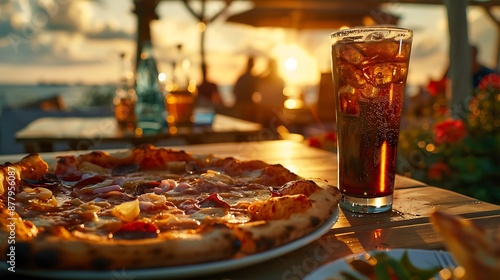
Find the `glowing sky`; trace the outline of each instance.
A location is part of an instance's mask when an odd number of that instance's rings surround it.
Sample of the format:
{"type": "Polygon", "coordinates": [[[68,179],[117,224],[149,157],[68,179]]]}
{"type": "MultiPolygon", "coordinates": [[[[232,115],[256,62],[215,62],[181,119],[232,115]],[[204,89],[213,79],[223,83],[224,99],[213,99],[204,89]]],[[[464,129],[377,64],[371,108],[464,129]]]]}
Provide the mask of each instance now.
{"type": "MultiPolygon", "coordinates": [[[[132,12],[133,5],[131,1],[115,0],[88,1],[50,0],[37,1],[23,0],[16,1],[0,0],[0,79],[0,83],[7,84],[17,83],[58,82],[111,83],[117,81],[120,71],[120,53],[125,52],[133,56],[135,50],[135,36],[136,20],[132,12]]],[[[209,25],[206,34],[206,50],[209,67],[209,78],[219,84],[226,85],[232,84],[241,73],[248,54],[253,54],[263,58],[270,56],[286,62],[285,54],[298,56],[299,62],[296,69],[302,69],[292,79],[314,80],[318,71],[328,70],[329,56],[328,35],[332,30],[297,31],[274,28],[258,28],[225,22],[224,18],[231,14],[249,8],[247,3],[237,3],[215,22],[209,25]]],[[[448,64],[448,31],[445,7],[441,6],[391,4],[387,10],[402,17],[398,25],[414,29],[415,33],[409,76],[409,84],[424,84],[431,78],[439,78],[448,64]]],[[[199,32],[196,26],[196,21],[179,2],[165,1],[159,4],[157,12],[161,19],[152,24],[152,38],[160,70],[174,57],[176,44],[183,44],[186,55],[191,58],[193,65],[199,65],[199,32]]],[[[486,65],[493,66],[496,52],[496,31],[494,23],[479,9],[470,7],[468,13],[470,41],[479,45],[481,51],[480,58],[486,65]]],[[[216,13],[222,5],[219,1],[210,1],[208,13],[216,13]]],[[[196,70],[193,75],[200,76],[196,70]]]]}

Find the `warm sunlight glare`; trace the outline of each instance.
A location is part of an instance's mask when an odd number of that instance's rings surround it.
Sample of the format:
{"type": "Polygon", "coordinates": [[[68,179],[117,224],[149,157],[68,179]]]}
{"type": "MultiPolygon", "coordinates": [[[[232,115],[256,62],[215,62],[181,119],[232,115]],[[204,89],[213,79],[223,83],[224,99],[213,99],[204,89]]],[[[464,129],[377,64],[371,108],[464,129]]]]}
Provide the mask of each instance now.
{"type": "Polygon", "coordinates": [[[158,78],[160,82],[165,82],[166,80],[166,74],[164,73],[159,73],[158,78]]]}
{"type": "Polygon", "coordinates": [[[283,89],[283,93],[286,97],[293,98],[300,98],[301,91],[300,87],[294,86],[287,86],[283,89]]]}
{"type": "Polygon", "coordinates": [[[316,59],[304,49],[300,46],[296,44],[284,43],[278,43],[273,51],[273,55],[277,60],[279,64],[279,69],[282,76],[288,85],[311,85],[316,84],[319,80],[320,74],[318,68],[316,59]]]}
{"type": "Polygon", "coordinates": [[[285,108],[290,109],[299,109],[303,107],[303,101],[299,99],[287,99],[284,104],[285,108]]]}
{"type": "Polygon", "coordinates": [[[297,60],[295,58],[291,57],[285,60],[285,69],[288,71],[293,71],[297,69],[297,60]]]}

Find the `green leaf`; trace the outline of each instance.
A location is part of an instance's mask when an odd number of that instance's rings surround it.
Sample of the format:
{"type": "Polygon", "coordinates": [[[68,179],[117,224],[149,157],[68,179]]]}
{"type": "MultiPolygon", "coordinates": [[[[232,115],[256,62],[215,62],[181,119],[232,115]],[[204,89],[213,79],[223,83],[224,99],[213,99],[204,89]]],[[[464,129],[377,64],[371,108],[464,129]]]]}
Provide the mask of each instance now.
{"type": "Polygon", "coordinates": [[[424,269],[416,267],[411,261],[409,257],[409,255],[407,251],[405,251],[400,261],[402,266],[406,268],[410,273],[412,276],[416,276],[419,278],[411,278],[414,279],[429,279],[441,270],[441,268],[439,267],[435,267],[427,269],[424,269]]]}

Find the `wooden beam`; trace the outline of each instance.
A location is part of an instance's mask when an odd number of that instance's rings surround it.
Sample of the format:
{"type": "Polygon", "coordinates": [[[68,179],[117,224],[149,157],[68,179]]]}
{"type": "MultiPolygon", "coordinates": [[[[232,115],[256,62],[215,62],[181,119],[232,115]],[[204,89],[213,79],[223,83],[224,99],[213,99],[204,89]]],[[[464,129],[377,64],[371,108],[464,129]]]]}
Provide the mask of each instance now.
{"type": "Polygon", "coordinates": [[[471,63],[471,51],[468,36],[468,27],[466,14],[467,0],[445,0],[447,8],[450,39],[449,46],[450,44],[449,58],[450,56],[449,75],[451,82],[451,95],[449,100],[451,117],[458,119],[463,119],[467,117],[468,113],[468,106],[473,93],[471,63]]]}
{"type": "Polygon", "coordinates": [[[143,46],[143,43],[147,41],[151,41],[150,22],[158,19],[158,15],[156,13],[156,8],[159,2],[158,0],[150,1],[152,0],[134,0],[134,7],[133,12],[137,17],[137,27],[136,50],[136,56],[134,69],[136,69],[140,56],[141,51],[143,46]]]}
{"type": "MultiPolygon", "coordinates": [[[[269,7],[284,7],[291,8],[295,7],[300,8],[328,8],[347,7],[355,5],[361,5],[365,7],[371,5],[377,6],[383,4],[417,4],[440,5],[444,5],[443,0],[281,0],[277,1],[269,0],[239,0],[244,1],[254,2],[256,6],[269,7]]],[[[483,0],[469,0],[465,2],[469,5],[490,7],[495,6],[500,6],[500,0],[491,0],[487,1],[483,0]]]]}

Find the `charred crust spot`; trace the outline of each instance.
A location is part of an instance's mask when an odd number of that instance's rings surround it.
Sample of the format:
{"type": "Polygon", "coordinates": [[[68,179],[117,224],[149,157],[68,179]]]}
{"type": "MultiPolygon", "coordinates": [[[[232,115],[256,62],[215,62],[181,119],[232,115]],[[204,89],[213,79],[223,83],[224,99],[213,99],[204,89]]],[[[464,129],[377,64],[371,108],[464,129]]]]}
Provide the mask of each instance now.
{"type": "Polygon", "coordinates": [[[232,238],[232,235],[228,233],[224,233],[222,237],[223,237],[224,240],[227,240],[232,238]]]}
{"type": "Polygon", "coordinates": [[[174,254],[170,252],[167,253],[162,256],[162,257],[167,260],[174,259],[174,254]]]}
{"type": "Polygon", "coordinates": [[[315,216],[311,216],[310,219],[311,225],[314,227],[319,226],[321,222],[321,219],[315,216]]]}
{"type": "Polygon", "coordinates": [[[265,250],[269,248],[273,248],[275,246],[276,238],[263,237],[256,241],[256,247],[258,251],[265,250]]]}
{"type": "Polygon", "coordinates": [[[38,267],[47,268],[53,267],[57,265],[59,261],[59,252],[55,250],[50,249],[46,249],[38,252],[34,255],[34,260],[38,267]]]}
{"type": "Polygon", "coordinates": [[[291,225],[287,225],[286,227],[285,225],[285,229],[287,232],[291,232],[291,231],[295,230],[295,226],[291,225]]]}
{"type": "Polygon", "coordinates": [[[162,249],[157,247],[158,248],[154,248],[151,250],[151,254],[154,255],[160,255],[162,253],[162,249]]]}
{"type": "Polygon", "coordinates": [[[91,265],[94,269],[101,270],[108,268],[108,267],[111,263],[112,262],[108,259],[100,257],[96,257],[91,260],[91,265]]]}
{"type": "Polygon", "coordinates": [[[158,237],[158,233],[154,232],[144,232],[133,231],[124,233],[116,234],[116,232],[113,236],[114,239],[117,240],[132,240],[143,239],[156,238],[158,237]]]}
{"type": "Polygon", "coordinates": [[[233,252],[233,254],[239,251],[241,247],[241,241],[238,239],[234,239],[232,243],[233,250],[232,254],[233,252]]]}
{"type": "Polygon", "coordinates": [[[146,260],[143,256],[139,255],[136,256],[138,257],[136,257],[132,260],[134,264],[138,264],[136,265],[141,266],[141,264],[144,265],[144,261],[146,260]]]}
{"type": "Polygon", "coordinates": [[[104,152],[100,151],[93,151],[89,153],[91,154],[90,155],[93,157],[105,157],[106,154],[104,152]]]}

